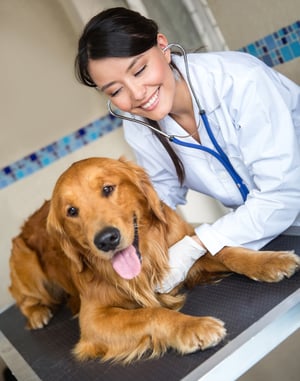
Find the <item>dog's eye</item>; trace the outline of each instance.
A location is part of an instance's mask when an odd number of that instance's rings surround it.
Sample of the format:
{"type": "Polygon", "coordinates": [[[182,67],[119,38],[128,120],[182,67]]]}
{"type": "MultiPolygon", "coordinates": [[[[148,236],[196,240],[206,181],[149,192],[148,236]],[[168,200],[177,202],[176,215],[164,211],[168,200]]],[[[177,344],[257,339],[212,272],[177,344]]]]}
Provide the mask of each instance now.
{"type": "Polygon", "coordinates": [[[111,185],[107,185],[103,187],[102,190],[102,195],[106,197],[109,197],[107,196],[111,195],[115,188],[115,186],[111,185]]]}
{"type": "Polygon", "coordinates": [[[79,213],[79,209],[75,207],[72,206],[68,208],[67,211],[67,216],[72,217],[77,217],[79,213]]]}

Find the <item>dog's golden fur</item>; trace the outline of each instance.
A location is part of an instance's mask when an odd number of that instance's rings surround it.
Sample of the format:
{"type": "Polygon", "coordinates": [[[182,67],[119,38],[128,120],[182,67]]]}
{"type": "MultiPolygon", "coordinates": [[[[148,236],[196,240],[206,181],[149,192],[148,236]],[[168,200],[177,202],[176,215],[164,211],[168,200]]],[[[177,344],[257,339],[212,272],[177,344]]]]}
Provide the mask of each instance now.
{"type": "MultiPolygon", "coordinates": [[[[14,239],[10,261],[11,275],[10,290],[19,307],[28,320],[28,327],[34,329],[42,327],[48,323],[56,306],[66,300],[74,314],[79,313],[81,337],[74,350],[75,355],[80,359],[99,357],[105,360],[115,360],[127,362],[146,356],[160,356],[170,347],[183,354],[210,347],[219,343],[225,336],[224,323],[212,317],[192,317],[178,311],[184,302],[184,296],[178,293],[180,286],[168,294],[160,294],[154,291],[168,272],[168,248],[186,235],[193,235],[193,229],[172,210],[160,201],[144,171],[136,165],[123,159],[92,158],[77,162],[62,174],[55,186],[51,201],[46,203],[26,221],[19,236],[14,239]],[[137,231],[142,263],[140,274],[131,279],[123,279],[114,269],[112,265],[114,254],[133,245],[137,231]],[[110,232],[112,227],[119,239],[115,248],[102,248],[98,241],[100,232],[110,232]]],[[[255,280],[275,282],[292,275],[299,266],[299,257],[289,252],[258,252],[239,247],[226,247],[213,257],[208,253],[197,261],[188,274],[185,285],[189,287],[218,278],[229,272],[243,274],[255,280]]]]}

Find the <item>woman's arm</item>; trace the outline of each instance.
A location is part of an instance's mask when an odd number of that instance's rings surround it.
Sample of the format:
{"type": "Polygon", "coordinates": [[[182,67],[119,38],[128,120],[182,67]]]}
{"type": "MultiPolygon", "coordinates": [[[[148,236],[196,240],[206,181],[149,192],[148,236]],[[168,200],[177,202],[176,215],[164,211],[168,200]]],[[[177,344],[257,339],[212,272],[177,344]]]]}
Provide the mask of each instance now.
{"type": "Polygon", "coordinates": [[[298,86],[292,86],[290,90],[284,86],[276,85],[264,71],[256,69],[249,76],[248,81],[244,81],[244,88],[237,87],[231,98],[231,111],[235,116],[235,122],[239,125],[238,140],[243,157],[254,183],[254,189],[251,190],[245,203],[232,212],[220,218],[212,225],[204,224],[195,229],[198,237],[212,254],[217,253],[223,246],[243,246],[254,249],[259,249],[286,229],[293,223],[300,211],[300,149],[291,115],[293,107],[299,111],[300,94],[298,86]]]}

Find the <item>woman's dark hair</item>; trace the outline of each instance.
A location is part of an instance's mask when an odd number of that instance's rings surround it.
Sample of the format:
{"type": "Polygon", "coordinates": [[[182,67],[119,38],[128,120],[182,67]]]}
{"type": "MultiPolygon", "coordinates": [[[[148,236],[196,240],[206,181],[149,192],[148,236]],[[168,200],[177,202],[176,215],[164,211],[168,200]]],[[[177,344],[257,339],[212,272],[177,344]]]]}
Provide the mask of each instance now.
{"type": "Polygon", "coordinates": [[[79,40],[78,47],[78,52],[75,63],[77,78],[84,84],[91,87],[97,87],[90,75],[88,69],[88,64],[90,59],[95,60],[110,57],[133,57],[146,51],[157,44],[158,25],[152,20],[146,18],[137,12],[121,7],[116,7],[105,10],[96,15],[87,23],[79,40]]]}
{"type": "MultiPolygon", "coordinates": [[[[105,10],[96,15],[87,23],[79,40],[78,47],[78,52],[75,61],[75,71],[77,79],[83,84],[90,87],[97,87],[90,75],[88,68],[89,60],[95,60],[103,58],[116,57],[132,57],[142,53],[148,50],[157,44],[158,25],[153,20],[146,18],[139,13],[123,7],[118,7],[105,10]]],[[[169,141],[154,131],[154,133],[165,148],[173,161],[180,182],[183,183],[185,176],[183,164],[169,143],[169,141]]],[[[148,119],[149,124],[160,130],[159,124],[155,121],[148,119]]]]}

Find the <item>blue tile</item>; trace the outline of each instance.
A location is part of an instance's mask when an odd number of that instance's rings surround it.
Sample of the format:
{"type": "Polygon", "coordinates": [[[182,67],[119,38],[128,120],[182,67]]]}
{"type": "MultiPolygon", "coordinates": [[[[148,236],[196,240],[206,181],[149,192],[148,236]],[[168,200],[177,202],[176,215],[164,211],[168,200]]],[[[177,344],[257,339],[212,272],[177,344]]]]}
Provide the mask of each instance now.
{"type": "Polygon", "coordinates": [[[276,47],[275,42],[273,35],[270,35],[266,37],[265,38],[264,40],[266,44],[267,45],[269,50],[271,50],[275,48],[276,47]]]}
{"type": "Polygon", "coordinates": [[[26,175],[26,176],[30,175],[35,172],[35,169],[29,166],[25,168],[24,171],[26,175]]]}
{"type": "Polygon", "coordinates": [[[36,154],[32,154],[28,157],[30,157],[30,160],[34,161],[38,159],[37,158],[36,154]]]}
{"type": "Polygon", "coordinates": [[[299,57],[300,55],[300,42],[298,41],[294,42],[290,45],[290,47],[293,53],[294,58],[299,57]]]}
{"type": "Polygon", "coordinates": [[[290,34],[291,40],[293,41],[297,40],[298,37],[297,34],[294,32],[290,34]]]}
{"type": "Polygon", "coordinates": [[[251,54],[266,62],[269,66],[273,66],[290,60],[295,58],[300,55],[299,49],[300,51],[300,21],[297,21],[292,24],[284,27],[277,31],[238,50],[243,51],[251,54]]]}
{"type": "Polygon", "coordinates": [[[78,137],[83,136],[87,133],[86,132],[85,128],[82,128],[78,130],[75,134],[75,136],[80,136],[78,137]]]}
{"type": "Polygon", "coordinates": [[[278,58],[274,58],[273,60],[274,66],[279,65],[277,64],[281,64],[280,63],[278,58]]]}
{"type": "Polygon", "coordinates": [[[255,45],[253,44],[251,44],[247,46],[248,52],[253,55],[256,55],[257,50],[256,49],[255,45]]]}
{"type": "Polygon", "coordinates": [[[68,144],[70,139],[70,138],[71,137],[67,136],[63,138],[62,137],[62,141],[66,144],[68,144]]]}
{"type": "Polygon", "coordinates": [[[24,176],[24,172],[20,170],[16,172],[16,175],[17,179],[22,179],[24,176]]]}
{"type": "Polygon", "coordinates": [[[289,61],[293,59],[293,55],[289,47],[288,46],[286,47],[281,48],[281,54],[284,60],[285,61],[289,61]]]}
{"type": "Polygon", "coordinates": [[[0,177],[0,187],[1,189],[6,187],[12,184],[14,181],[13,179],[7,176],[5,177],[0,177]]]}
{"type": "Polygon", "coordinates": [[[50,157],[46,157],[42,159],[42,162],[43,166],[47,166],[51,164],[53,161],[50,157]]]}
{"type": "Polygon", "coordinates": [[[272,59],[269,54],[266,54],[261,57],[261,58],[267,65],[271,67],[274,66],[272,59]]]}
{"type": "Polygon", "coordinates": [[[12,172],[11,167],[8,166],[3,169],[3,170],[5,174],[10,174],[12,172]]]}

